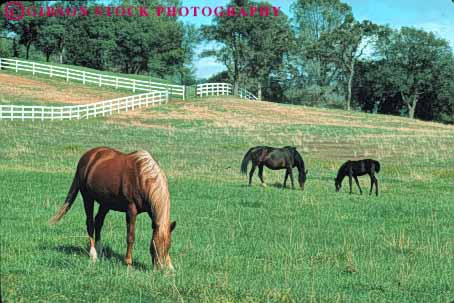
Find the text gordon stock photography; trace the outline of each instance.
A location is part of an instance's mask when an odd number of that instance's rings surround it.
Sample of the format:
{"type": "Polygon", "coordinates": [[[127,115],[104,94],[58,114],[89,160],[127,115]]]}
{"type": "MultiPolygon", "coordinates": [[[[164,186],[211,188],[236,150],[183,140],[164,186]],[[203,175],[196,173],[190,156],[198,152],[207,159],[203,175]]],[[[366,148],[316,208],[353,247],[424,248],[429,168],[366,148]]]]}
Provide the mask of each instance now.
{"type": "Polygon", "coordinates": [[[132,0],[4,1],[0,1],[0,303],[22,302],[309,303],[337,302],[360,303],[454,303],[454,0],[132,0]]]}

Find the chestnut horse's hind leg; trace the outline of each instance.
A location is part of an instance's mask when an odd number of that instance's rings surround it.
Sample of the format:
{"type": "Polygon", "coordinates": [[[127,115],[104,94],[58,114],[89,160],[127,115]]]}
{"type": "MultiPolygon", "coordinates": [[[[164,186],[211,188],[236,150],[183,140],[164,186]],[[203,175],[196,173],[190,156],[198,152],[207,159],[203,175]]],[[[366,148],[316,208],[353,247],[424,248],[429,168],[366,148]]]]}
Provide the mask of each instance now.
{"type": "Polygon", "coordinates": [[[125,258],[125,263],[129,266],[133,265],[132,264],[132,254],[133,246],[135,239],[135,225],[137,213],[137,211],[134,204],[130,204],[129,208],[126,214],[127,232],[127,252],[125,258]]]}
{"type": "Polygon", "coordinates": [[[101,231],[104,221],[106,215],[109,211],[109,208],[101,204],[99,208],[98,212],[95,218],[95,247],[97,252],[101,254],[102,254],[101,235],[101,231]]]}
{"type": "Polygon", "coordinates": [[[86,224],[87,232],[89,236],[90,246],[90,257],[94,263],[97,259],[97,253],[95,248],[94,233],[94,223],[93,216],[94,200],[91,198],[84,195],[83,195],[85,214],[86,212],[86,224]]]}

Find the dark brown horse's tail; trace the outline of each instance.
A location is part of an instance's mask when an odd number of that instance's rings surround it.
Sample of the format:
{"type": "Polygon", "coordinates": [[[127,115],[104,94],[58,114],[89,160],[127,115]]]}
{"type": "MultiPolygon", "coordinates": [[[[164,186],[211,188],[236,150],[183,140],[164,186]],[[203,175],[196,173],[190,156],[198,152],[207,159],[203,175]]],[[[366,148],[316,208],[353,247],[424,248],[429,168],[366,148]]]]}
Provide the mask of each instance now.
{"type": "Polygon", "coordinates": [[[77,173],[74,177],[73,181],[67,196],[63,205],[59,210],[49,222],[49,224],[54,224],[56,223],[68,212],[76,198],[79,190],[78,178],[77,173]]]}
{"type": "Polygon", "coordinates": [[[252,147],[245,155],[242,161],[241,168],[241,173],[246,174],[247,174],[247,168],[248,164],[251,159],[251,152],[253,149],[252,147]]]}

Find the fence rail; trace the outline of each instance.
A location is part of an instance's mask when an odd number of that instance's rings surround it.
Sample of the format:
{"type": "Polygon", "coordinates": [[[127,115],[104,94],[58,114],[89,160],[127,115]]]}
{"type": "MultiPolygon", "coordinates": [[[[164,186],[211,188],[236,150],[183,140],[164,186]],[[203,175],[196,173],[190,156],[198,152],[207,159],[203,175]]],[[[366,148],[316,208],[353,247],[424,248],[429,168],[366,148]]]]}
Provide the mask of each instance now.
{"type": "Polygon", "coordinates": [[[170,95],[180,97],[184,100],[185,98],[185,86],[181,85],[177,85],[148,81],[119,77],[73,69],[51,65],[32,62],[5,58],[0,58],[0,69],[13,70],[16,72],[22,71],[31,72],[33,75],[38,74],[48,75],[50,77],[66,78],[66,81],[73,80],[82,82],[84,84],[88,83],[100,86],[108,86],[118,88],[130,89],[134,92],[139,91],[168,91],[170,95]]]}
{"type": "Polygon", "coordinates": [[[0,120],[42,120],[71,120],[110,115],[114,113],[124,112],[151,105],[156,105],[168,102],[169,96],[168,92],[153,91],[153,92],[119,98],[111,100],[103,101],[90,104],[66,106],[36,106],[14,105],[0,105],[0,120]]]}
{"type": "MultiPolygon", "coordinates": [[[[206,96],[232,95],[234,94],[233,85],[228,83],[206,83],[202,84],[198,84],[196,87],[196,95],[201,97],[206,96]]],[[[245,89],[239,88],[238,92],[238,96],[241,98],[251,100],[257,100],[256,96],[251,93],[245,89]]]]}

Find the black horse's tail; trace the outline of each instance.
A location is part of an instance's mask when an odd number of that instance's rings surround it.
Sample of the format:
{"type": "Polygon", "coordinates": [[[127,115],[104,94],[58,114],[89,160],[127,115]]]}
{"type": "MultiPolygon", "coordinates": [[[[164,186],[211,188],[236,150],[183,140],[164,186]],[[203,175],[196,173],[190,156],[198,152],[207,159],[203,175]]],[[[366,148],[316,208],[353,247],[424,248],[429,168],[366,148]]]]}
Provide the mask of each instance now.
{"type": "Polygon", "coordinates": [[[251,159],[251,152],[253,149],[252,147],[245,155],[242,161],[241,168],[241,173],[246,174],[247,174],[247,168],[248,164],[251,159]]]}
{"type": "Polygon", "coordinates": [[[380,172],[380,163],[378,161],[374,161],[375,163],[374,162],[375,166],[375,172],[378,173],[380,172]]]}
{"type": "Polygon", "coordinates": [[[79,191],[79,185],[77,171],[74,177],[73,181],[63,205],[59,210],[49,222],[49,224],[54,224],[56,223],[68,212],[76,198],[79,191]]]}

